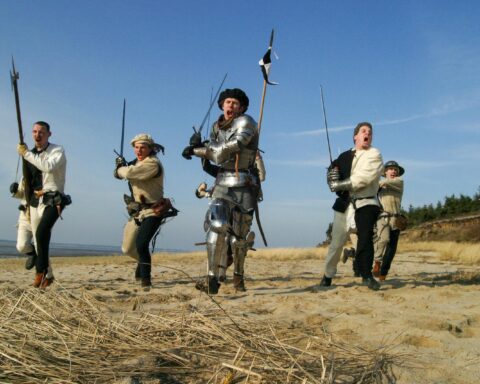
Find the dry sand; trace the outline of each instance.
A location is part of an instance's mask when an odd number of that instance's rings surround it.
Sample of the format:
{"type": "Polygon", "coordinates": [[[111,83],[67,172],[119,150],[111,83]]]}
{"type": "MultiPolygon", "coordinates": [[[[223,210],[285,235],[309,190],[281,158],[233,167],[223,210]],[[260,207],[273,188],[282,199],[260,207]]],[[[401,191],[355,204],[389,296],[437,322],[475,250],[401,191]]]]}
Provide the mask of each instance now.
{"type": "MultiPolygon", "coordinates": [[[[345,264],[340,263],[338,275],[331,288],[322,288],[318,286],[323,270],[323,259],[313,250],[304,257],[291,250],[296,256],[288,257],[289,250],[282,250],[276,258],[274,250],[270,250],[268,257],[263,257],[261,252],[253,253],[247,258],[246,269],[248,275],[246,281],[247,293],[235,293],[231,283],[224,284],[215,299],[225,311],[256,321],[282,324],[297,329],[319,327],[334,339],[370,350],[386,346],[399,355],[399,366],[394,368],[398,383],[480,383],[480,273],[476,267],[441,261],[435,252],[400,252],[396,257],[390,274],[377,293],[359,284],[361,279],[353,277],[350,260],[345,264]]],[[[190,277],[196,279],[204,274],[206,268],[205,255],[199,254],[155,254],[152,274],[153,288],[147,292],[142,290],[134,280],[135,263],[126,257],[107,257],[53,258],[56,281],[50,289],[63,290],[77,293],[86,291],[107,306],[112,317],[119,317],[132,310],[132,302],[141,303],[141,310],[155,313],[174,308],[194,306],[200,310],[212,307],[212,300],[195,289],[190,277]]],[[[33,272],[23,269],[24,258],[15,260],[0,260],[0,266],[3,270],[0,289],[27,288],[33,280],[33,272]]]]}

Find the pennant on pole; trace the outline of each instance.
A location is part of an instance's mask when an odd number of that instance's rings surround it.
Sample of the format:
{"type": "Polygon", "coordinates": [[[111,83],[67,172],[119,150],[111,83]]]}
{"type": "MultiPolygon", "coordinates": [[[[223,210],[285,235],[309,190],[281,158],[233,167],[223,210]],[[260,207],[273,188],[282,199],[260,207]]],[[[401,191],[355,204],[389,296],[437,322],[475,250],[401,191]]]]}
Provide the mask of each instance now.
{"type": "Polygon", "coordinates": [[[270,43],[267,51],[261,60],[259,61],[265,82],[271,85],[277,85],[278,83],[270,81],[268,77],[269,71],[270,71],[271,61],[271,52],[273,43],[274,31],[273,29],[271,33],[270,43]]]}

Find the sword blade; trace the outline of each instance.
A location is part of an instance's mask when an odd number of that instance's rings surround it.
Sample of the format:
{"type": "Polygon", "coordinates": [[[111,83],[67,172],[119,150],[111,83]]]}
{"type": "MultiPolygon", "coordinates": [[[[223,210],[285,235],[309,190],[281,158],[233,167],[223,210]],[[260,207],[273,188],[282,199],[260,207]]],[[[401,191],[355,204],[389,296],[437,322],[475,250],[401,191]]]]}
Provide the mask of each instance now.
{"type": "Polygon", "coordinates": [[[324,121],[326,133],[328,147],[330,160],[330,164],[332,164],[333,160],[332,157],[330,144],[329,137],[327,121],[326,112],[324,101],[323,91],[323,87],[320,85],[321,96],[322,108],[323,109],[324,121]]]}
{"type": "Polygon", "coordinates": [[[121,138],[120,151],[120,156],[122,156],[123,158],[124,142],[125,124],[125,116],[126,104],[126,100],[124,97],[123,107],[122,126],[121,138]]]}
{"type": "Polygon", "coordinates": [[[226,73],[219,87],[218,88],[216,93],[212,100],[205,116],[198,130],[200,133],[210,113],[211,109],[215,103],[217,98],[224,83],[227,77],[227,73],[226,73]]]}

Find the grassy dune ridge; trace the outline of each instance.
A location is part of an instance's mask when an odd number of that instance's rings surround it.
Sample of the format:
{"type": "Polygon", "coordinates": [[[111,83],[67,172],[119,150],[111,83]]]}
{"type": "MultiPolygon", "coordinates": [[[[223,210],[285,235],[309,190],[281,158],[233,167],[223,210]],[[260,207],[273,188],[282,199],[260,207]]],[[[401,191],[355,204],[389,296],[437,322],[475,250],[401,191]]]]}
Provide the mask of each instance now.
{"type": "Polygon", "coordinates": [[[422,384],[439,383],[463,384],[478,382],[478,364],[480,360],[480,313],[476,304],[480,299],[479,245],[453,242],[413,242],[401,238],[398,252],[389,275],[378,292],[371,291],[352,275],[351,262],[339,264],[338,273],[331,287],[319,287],[327,248],[269,248],[249,252],[247,259],[247,292],[235,292],[230,275],[217,296],[211,297],[195,289],[194,279],[205,277],[206,253],[203,247],[194,252],[176,253],[156,253],[153,257],[153,288],[145,292],[134,278],[135,260],[125,256],[53,257],[56,280],[47,290],[31,288],[34,271],[24,269],[25,257],[1,259],[0,297],[2,336],[0,340],[0,382],[30,383],[165,383],[299,383],[372,383],[422,384]]]}
{"type": "MultiPolygon", "coordinates": [[[[408,252],[438,252],[440,256],[441,260],[456,262],[469,265],[480,264],[480,244],[470,243],[444,242],[433,241],[427,242],[407,242],[400,240],[397,253],[408,252]]],[[[253,251],[249,251],[248,257],[254,259],[261,259],[267,261],[322,260],[325,258],[328,249],[325,245],[321,247],[303,248],[264,248],[253,251]]],[[[126,256],[114,256],[106,255],[104,256],[55,257],[55,265],[60,266],[74,262],[79,265],[104,265],[106,261],[112,264],[131,264],[134,260],[126,256]]],[[[205,257],[205,250],[179,253],[160,252],[153,255],[153,262],[169,261],[173,259],[178,262],[182,261],[186,262],[196,259],[205,257]]],[[[16,268],[25,261],[22,257],[17,259],[1,259],[0,262],[3,268],[16,268]]]]}
{"type": "Polygon", "coordinates": [[[480,244],[474,243],[441,242],[437,241],[429,242],[402,242],[400,239],[398,252],[416,252],[425,251],[438,252],[441,260],[455,262],[470,265],[480,264],[480,244]]]}

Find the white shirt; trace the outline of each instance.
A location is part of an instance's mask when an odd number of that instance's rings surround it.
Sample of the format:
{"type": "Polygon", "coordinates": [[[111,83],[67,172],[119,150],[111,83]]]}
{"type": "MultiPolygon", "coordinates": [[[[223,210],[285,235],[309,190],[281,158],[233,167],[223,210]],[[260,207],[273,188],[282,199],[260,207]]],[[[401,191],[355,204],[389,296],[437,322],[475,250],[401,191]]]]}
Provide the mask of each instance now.
{"type": "Polygon", "coordinates": [[[356,208],[357,208],[367,205],[379,205],[377,197],[377,193],[379,188],[379,182],[380,178],[383,173],[383,160],[380,151],[373,147],[371,147],[365,150],[361,149],[356,151],[352,164],[352,168],[350,178],[352,185],[352,189],[351,196],[353,200],[361,199],[355,202],[356,208]],[[369,197],[369,199],[364,198],[369,197]]]}
{"type": "Polygon", "coordinates": [[[39,154],[35,154],[30,150],[25,153],[24,159],[32,164],[42,172],[42,184],[44,192],[53,191],[58,191],[62,193],[64,192],[66,172],[66,158],[64,150],[62,146],[51,143],[49,143],[46,149],[39,154]]]}

